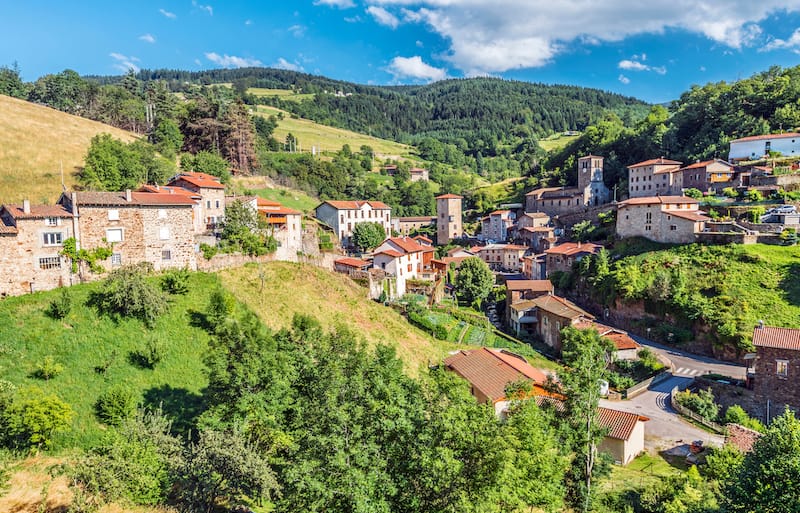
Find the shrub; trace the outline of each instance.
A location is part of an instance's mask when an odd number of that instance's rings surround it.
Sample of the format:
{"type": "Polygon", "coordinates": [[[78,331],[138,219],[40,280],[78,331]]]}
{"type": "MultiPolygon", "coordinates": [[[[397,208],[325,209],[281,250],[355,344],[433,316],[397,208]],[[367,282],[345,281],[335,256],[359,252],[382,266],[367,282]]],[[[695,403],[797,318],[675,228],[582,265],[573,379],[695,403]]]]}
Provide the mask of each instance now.
{"type": "Polygon", "coordinates": [[[232,316],[235,306],[235,298],[229,293],[221,289],[216,289],[211,295],[206,312],[206,319],[213,331],[214,331],[224,323],[228,317],[232,316]]]}
{"type": "Polygon", "coordinates": [[[757,419],[750,417],[740,405],[732,405],[727,410],[724,417],[724,423],[735,423],[759,432],[764,432],[766,427],[757,419]]]}
{"type": "Polygon", "coordinates": [[[205,243],[200,243],[200,249],[205,259],[208,260],[212,259],[218,252],[218,246],[214,245],[213,246],[205,243]]]}
{"type": "Polygon", "coordinates": [[[169,270],[162,278],[161,285],[163,291],[175,295],[186,295],[189,291],[189,285],[190,273],[188,269],[169,270]]]}
{"type": "Polygon", "coordinates": [[[127,419],[131,418],[135,412],[138,402],[134,394],[129,389],[120,387],[115,387],[108,390],[99,397],[95,405],[96,415],[100,421],[113,426],[119,426],[127,419]]]}
{"type": "Polygon", "coordinates": [[[166,353],[166,345],[161,338],[153,337],[146,340],[143,347],[137,351],[133,352],[131,356],[135,364],[145,368],[152,369],[160,362],[162,361],[166,353]]]}
{"type": "Polygon", "coordinates": [[[49,355],[44,357],[40,363],[36,367],[33,373],[33,376],[40,379],[48,380],[57,376],[64,370],[64,366],[56,361],[52,356],[49,355]]]}
{"type": "Polygon", "coordinates": [[[0,435],[6,445],[17,448],[24,449],[32,447],[49,447],[52,443],[53,434],[65,430],[69,425],[74,415],[70,406],[54,394],[48,394],[36,387],[29,387],[18,391],[0,413],[0,435]]]}
{"type": "Polygon", "coordinates": [[[609,385],[613,388],[619,391],[627,389],[631,387],[635,384],[635,380],[628,376],[624,376],[620,374],[611,372],[608,376],[609,385]]]}
{"type": "Polygon", "coordinates": [[[149,327],[154,325],[158,317],[167,310],[167,303],[165,295],[146,281],[145,276],[149,266],[137,265],[123,267],[112,272],[110,276],[105,280],[100,291],[93,294],[91,300],[101,313],[113,316],[130,317],[139,319],[149,327]]]}
{"type": "Polygon", "coordinates": [[[71,312],[71,297],[67,288],[62,288],[61,292],[58,298],[54,299],[50,304],[46,313],[53,319],[63,319],[71,312]]]}
{"type": "Polygon", "coordinates": [[[684,194],[685,196],[699,200],[702,199],[703,195],[702,191],[696,188],[689,188],[684,190],[684,194]]]}
{"type": "Polygon", "coordinates": [[[680,392],[675,396],[678,403],[708,420],[713,420],[717,419],[719,411],[719,407],[714,401],[714,396],[710,389],[703,390],[701,389],[696,394],[688,390],[680,392]]]}
{"type": "Polygon", "coordinates": [[[752,190],[747,191],[745,195],[745,199],[751,202],[756,202],[761,201],[764,199],[762,193],[756,189],[752,189],[752,190]]]}
{"type": "Polygon", "coordinates": [[[736,199],[739,195],[739,194],[735,188],[731,187],[726,187],[722,189],[722,194],[727,197],[736,199]]]}

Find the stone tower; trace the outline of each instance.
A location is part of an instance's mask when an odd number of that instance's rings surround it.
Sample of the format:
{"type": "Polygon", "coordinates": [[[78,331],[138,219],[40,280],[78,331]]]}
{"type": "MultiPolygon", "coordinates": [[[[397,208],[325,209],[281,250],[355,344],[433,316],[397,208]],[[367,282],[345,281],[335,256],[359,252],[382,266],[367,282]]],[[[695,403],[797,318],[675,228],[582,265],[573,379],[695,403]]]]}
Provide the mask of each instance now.
{"type": "Polygon", "coordinates": [[[454,194],[446,194],[436,197],[437,207],[437,244],[444,245],[448,243],[453,239],[462,237],[463,233],[462,220],[462,197],[454,194]]]}
{"type": "Polygon", "coordinates": [[[578,170],[577,185],[578,189],[584,192],[584,204],[591,206],[601,205],[609,202],[609,191],[603,181],[603,157],[591,155],[578,158],[578,170]]]}

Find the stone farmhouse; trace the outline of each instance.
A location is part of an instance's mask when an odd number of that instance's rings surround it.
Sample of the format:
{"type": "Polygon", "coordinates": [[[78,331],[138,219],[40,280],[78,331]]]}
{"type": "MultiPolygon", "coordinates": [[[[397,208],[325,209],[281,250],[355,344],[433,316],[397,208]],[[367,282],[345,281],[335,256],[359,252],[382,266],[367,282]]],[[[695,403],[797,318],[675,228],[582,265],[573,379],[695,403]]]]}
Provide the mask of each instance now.
{"type": "Polygon", "coordinates": [[[217,177],[203,173],[181,173],[168,180],[167,186],[182,190],[190,191],[200,196],[198,220],[205,223],[205,231],[216,229],[223,220],[225,212],[225,187],[217,177]]]}
{"type": "Polygon", "coordinates": [[[770,406],[770,417],[782,414],[785,405],[797,410],[800,406],[800,329],[764,326],[762,322],[753,331],[753,344],[756,348],[756,360],[754,374],[751,378],[752,385],[756,396],[765,403],[769,400],[770,406]]]}
{"type": "Polygon", "coordinates": [[[546,262],[546,276],[548,277],[553,273],[558,271],[565,272],[570,272],[574,264],[586,256],[595,255],[603,248],[601,245],[591,243],[571,242],[567,242],[561,244],[555,245],[544,251],[546,262]]]}
{"type": "Polygon", "coordinates": [[[730,147],[728,159],[729,162],[737,162],[745,160],[756,160],[768,155],[772,152],[777,152],[784,156],[791,156],[800,155],[800,133],[792,132],[790,133],[759,135],[742,138],[730,141],[730,147]]]}
{"type": "Polygon", "coordinates": [[[688,165],[679,170],[682,174],[682,183],[684,189],[694,188],[699,190],[704,193],[718,193],[724,188],[737,186],[734,180],[734,166],[728,162],[718,159],[714,159],[688,165]]]}
{"type": "Polygon", "coordinates": [[[429,170],[422,168],[412,168],[409,170],[410,176],[410,182],[425,181],[429,181],[429,170]]]}
{"type": "Polygon", "coordinates": [[[616,227],[617,235],[621,238],[639,236],[655,241],[665,243],[691,243],[695,241],[697,235],[705,230],[705,223],[711,219],[698,209],[699,202],[692,198],[684,196],[664,196],[637,197],[627,200],[618,204],[616,227]]]}
{"type": "Polygon", "coordinates": [[[681,162],[670,160],[662,157],[641,162],[628,166],[629,173],[628,182],[628,194],[629,198],[647,197],[661,195],[681,195],[683,187],[683,173],[681,169],[681,162]]]}
{"type": "Polygon", "coordinates": [[[0,297],[23,294],[41,290],[47,290],[71,284],[70,262],[60,254],[65,240],[75,236],[75,228],[72,210],[59,205],[41,205],[31,206],[29,201],[25,200],[22,205],[3,205],[0,209],[0,297]]]}
{"type": "Polygon", "coordinates": [[[552,216],[581,212],[588,207],[606,204],[610,202],[610,192],[603,180],[603,157],[588,155],[578,159],[577,174],[577,185],[573,187],[552,187],[536,189],[527,193],[525,200],[525,212],[542,212],[552,216]]]}
{"type": "Polygon", "coordinates": [[[352,247],[351,239],[355,225],[367,222],[378,223],[382,225],[387,234],[391,234],[391,210],[389,206],[381,202],[375,201],[336,201],[328,200],[317,206],[315,210],[317,219],[331,227],[343,247],[352,247]]]}

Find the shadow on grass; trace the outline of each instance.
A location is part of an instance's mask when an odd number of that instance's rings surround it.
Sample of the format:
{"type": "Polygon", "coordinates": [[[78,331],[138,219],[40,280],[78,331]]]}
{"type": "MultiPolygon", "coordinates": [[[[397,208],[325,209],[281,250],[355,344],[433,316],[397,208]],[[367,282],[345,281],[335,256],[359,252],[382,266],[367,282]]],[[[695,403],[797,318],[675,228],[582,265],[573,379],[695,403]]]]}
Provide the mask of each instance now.
{"type": "Polygon", "coordinates": [[[202,395],[190,391],[184,388],[175,388],[169,385],[163,385],[146,390],[143,395],[143,403],[146,408],[160,408],[167,417],[172,420],[172,433],[179,436],[186,436],[196,431],[197,419],[206,407],[202,395]]]}
{"type": "Polygon", "coordinates": [[[189,320],[191,326],[203,329],[208,333],[212,333],[213,327],[206,313],[192,309],[188,309],[189,320]]]}
{"type": "Polygon", "coordinates": [[[793,263],[785,267],[786,274],[780,283],[780,288],[783,292],[785,299],[793,305],[800,306],[800,264],[793,263]]]}

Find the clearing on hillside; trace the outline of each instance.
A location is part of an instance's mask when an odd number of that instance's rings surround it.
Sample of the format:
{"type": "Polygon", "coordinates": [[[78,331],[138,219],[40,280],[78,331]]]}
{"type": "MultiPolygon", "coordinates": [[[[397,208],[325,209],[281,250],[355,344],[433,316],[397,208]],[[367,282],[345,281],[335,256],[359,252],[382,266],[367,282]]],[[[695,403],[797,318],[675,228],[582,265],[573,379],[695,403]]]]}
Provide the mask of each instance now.
{"type": "Polygon", "coordinates": [[[55,202],[62,190],[60,169],[63,164],[64,184],[70,189],[76,182],[75,172],[81,167],[92,137],[101,133],[109,133],[114,137],[127,142],[135,140],[136,136],[129,132],[98,122],[72,115],[22,100],[0,95],[0,166],[0,203],[18,203],[27,198],[34,203],[44,203],[55,202]]]}

